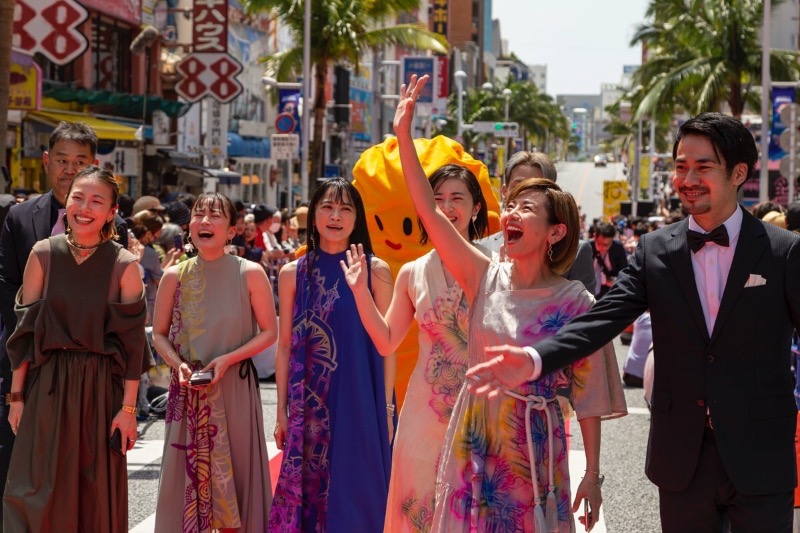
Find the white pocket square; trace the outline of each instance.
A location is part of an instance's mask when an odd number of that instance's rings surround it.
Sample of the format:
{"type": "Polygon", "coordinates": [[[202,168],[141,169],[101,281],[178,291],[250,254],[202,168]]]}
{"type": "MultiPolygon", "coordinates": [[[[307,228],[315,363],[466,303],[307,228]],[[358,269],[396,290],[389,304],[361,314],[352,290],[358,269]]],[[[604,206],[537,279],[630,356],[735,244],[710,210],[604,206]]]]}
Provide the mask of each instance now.
{"type": "Polygon", "coordinates": [[[750,274],[750,275],[744,287],[746,288],[751,287],[755,287],[759,286],[766,285],[767,281],[765,278],[758,274],[750,274]]]}

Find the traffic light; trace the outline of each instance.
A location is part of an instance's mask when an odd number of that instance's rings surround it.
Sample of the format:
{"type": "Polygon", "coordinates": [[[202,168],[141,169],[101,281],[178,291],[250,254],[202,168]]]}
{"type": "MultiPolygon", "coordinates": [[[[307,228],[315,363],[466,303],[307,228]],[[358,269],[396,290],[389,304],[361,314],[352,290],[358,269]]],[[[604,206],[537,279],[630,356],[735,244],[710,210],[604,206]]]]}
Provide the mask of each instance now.
{"type": "Polygon", "coordinates": [[[519,127],[518,123],[514,122],[498,122],[494,124],[494,133],[495,137],[502,137],[513,138],[517,137],[519,127]]]}

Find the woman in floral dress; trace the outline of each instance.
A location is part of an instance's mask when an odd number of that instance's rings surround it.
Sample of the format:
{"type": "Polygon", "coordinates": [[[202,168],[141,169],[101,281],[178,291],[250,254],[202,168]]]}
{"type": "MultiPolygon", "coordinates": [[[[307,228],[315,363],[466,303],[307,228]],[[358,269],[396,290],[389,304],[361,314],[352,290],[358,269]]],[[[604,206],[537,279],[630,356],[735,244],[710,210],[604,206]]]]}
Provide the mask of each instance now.
{"type": "MultiPolygon", "coordinates": [[[[599,487],[600,418],[623,415],[624,403],[618,378],[609,379],[609,369],[614,367],[603,350],[565,370],[525,383],[517,389],[495,397],[475,396],[463,386],[457,398],[446,437],[438,473],[432,531],[519,531],[523,532],[570,531],[574,528],[572,513],[587,498],[596,517],[602,500],[599,487]],[[562,414],[556,398],[556,389],[569,388],[584,438],[587,472],[571,499],[567,448],[562,414]]],[[[580,282],[569,282],[561,276],[573,263],[578,244],[579,214],[573,198],[548,179],[530,178],[511,190],[501,220],[508,262],[493,262],[464,241],[437,206],[416,154],[411,133],[415,101],[429,77],[425,76],[401,88],[401,98],[394,121],[404,175],[416,209],[443,262],[464,289],[469,306],[468,358],[470,367],[485,360],[484,348],[501,344],[525,344],[552,334],[571,318],[592,306],[592,298],[580,282]]]]}
{"type": "MultiPolygon", "coordinates": [[[[384,531],[393,533],[429,531],[432,524],[435,491],[436,469],[453,407],[464,380],[467,363],[467,338],[468,308],[464,292],[434,250],[402,266],[396,280],[391,304],[385,316],[381,316],[367,289],[365,272],[360,261],[353,261],[358,252],[353,248],[346,273],[363,323],[381,354],[391,354],[404,338],[413,319],[419,323],[419,355],[409,382],[408,392],[400,417],[392,455],[392,470],[384,531]]],[[[464,240],[471,242],[485,235],[488,222],[486,203],[476,178],[467,168],[456,165],[445,165],[432,174],[429,181],[437,204],[464,240]]],[[[424,245],[429,237],[421,225],[421,241],[424,245]]]]}

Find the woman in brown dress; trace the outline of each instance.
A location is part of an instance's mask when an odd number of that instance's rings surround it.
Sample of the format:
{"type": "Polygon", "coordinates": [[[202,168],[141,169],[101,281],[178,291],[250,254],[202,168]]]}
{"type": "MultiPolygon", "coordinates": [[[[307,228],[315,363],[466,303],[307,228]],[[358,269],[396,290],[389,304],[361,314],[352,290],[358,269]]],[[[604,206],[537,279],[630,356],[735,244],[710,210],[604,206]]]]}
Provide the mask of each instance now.
{"type": "Polygon", "coordinates": [[[6,345],[13,370],[8,421],[17,435],[4,498],[4,531],[71,532],[119,532],[128,530],[126,453],[137,439],[136,400],[140,376],[152,361],[144,330],[146,310],[142,283],[135,256],[113,241],[119,188],[112,173],[90,165],[75,176],[66,198],[66,234],[36,242],[25,268],[22,287],[17,297],[18,326],[6,345]],[[120,453],[112,453],[110,439],[119,430],[120,453]]]}

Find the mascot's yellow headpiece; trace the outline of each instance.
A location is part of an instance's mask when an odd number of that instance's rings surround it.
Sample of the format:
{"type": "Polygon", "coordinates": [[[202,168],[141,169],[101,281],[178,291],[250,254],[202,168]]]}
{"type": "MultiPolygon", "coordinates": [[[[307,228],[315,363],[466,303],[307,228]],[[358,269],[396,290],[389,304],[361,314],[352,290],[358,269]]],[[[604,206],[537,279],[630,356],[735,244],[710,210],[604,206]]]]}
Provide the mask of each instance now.
{"type": "MultiPolygon", "coordinates": [[[[397,139],[391,136],[382,143],[374,146],[364,152],[353,169],[354,185],[361,195],[365,206],[370,237],[375,255],[386,261],[395,277],[402,265],[423,255],[431,249],[431,245],[421,245],[416,213],[410,195],[407,190],[401,167],[397,139]]],[[[444,165],[455,164],[466,167],[477,177],[487,204],[489,219],[489,234],[499,231],[499,204],[491,184],[486,166],[481,161],[474,159],[458,142],[443,136],[438,136],[433,139],[416,139],[414,144],[423,169],[428,176],[444,165]]],[[[398,359],[396,383],[395,387],[398,405],[402,404],[408,381],[416,361],[417,349],[417,331],[414,325],[397,352],[398,359]]]]}

